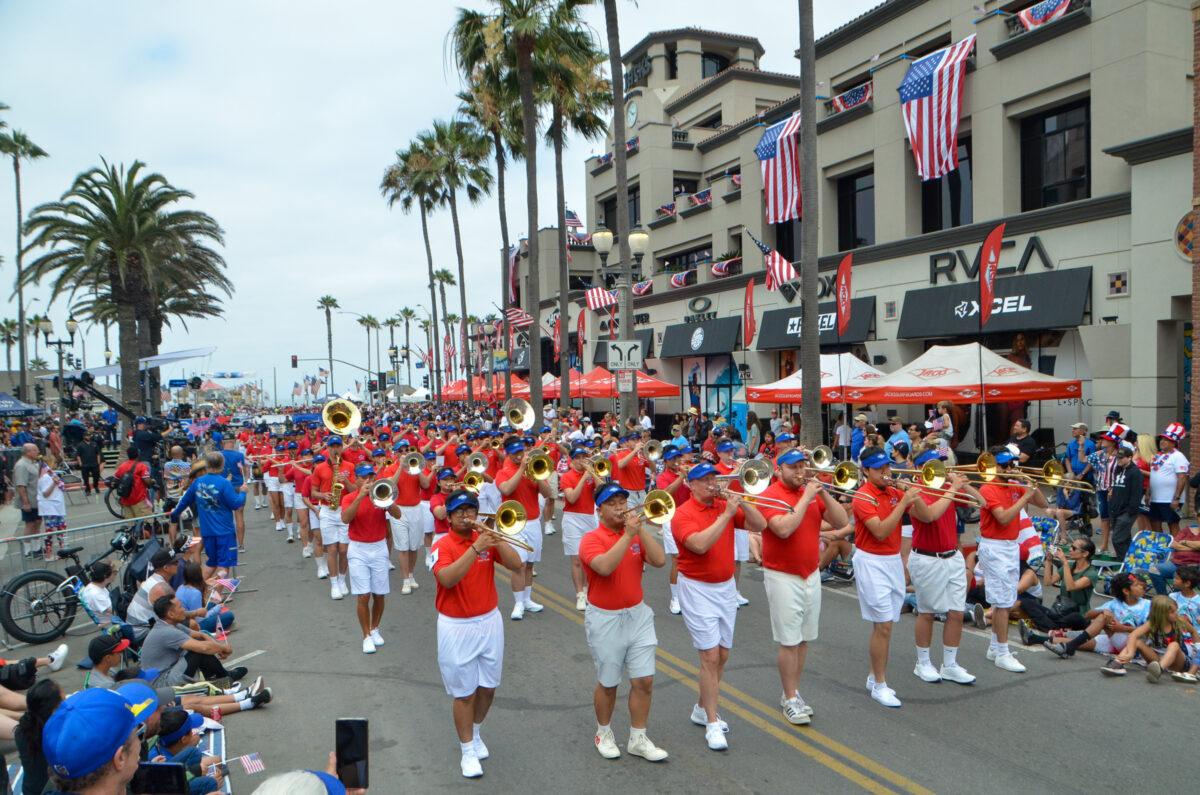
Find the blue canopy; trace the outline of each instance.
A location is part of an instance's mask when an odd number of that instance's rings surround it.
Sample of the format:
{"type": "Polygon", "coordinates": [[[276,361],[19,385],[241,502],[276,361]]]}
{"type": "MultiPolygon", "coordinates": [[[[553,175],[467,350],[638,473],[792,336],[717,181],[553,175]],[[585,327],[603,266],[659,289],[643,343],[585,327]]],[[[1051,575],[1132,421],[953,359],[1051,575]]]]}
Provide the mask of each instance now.
{"type": "Polygon", "coordinates": [[[30,405],[18,400],[9,394],[0,392],[0,416],[30,416],[42,414],[43,410],[35,406],[30,405]]]}

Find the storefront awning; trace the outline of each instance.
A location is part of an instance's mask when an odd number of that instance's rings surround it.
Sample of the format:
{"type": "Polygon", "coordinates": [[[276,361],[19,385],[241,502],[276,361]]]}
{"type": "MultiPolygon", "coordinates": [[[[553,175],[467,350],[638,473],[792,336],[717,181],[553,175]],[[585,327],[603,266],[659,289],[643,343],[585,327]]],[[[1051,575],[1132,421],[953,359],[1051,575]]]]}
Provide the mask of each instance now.
{"type": "MultiPolygon", "coordinates": [[[[859,343],[866,341],[874,322],[875,298],[871,296],[853,299],[851,305],[851,317],[846,333],[839,338],[837,333],[836,302],[823,302],[818,305],[819,313],[818,323],[820,346],[859,343]]],[[[798,306],[764,312],[758,336],[757,351],[798,348],[800,343],[802,310],[798,306]]]]}
{"type": "Polygon", "coordinates": [[[694,323],[671,325],[666,328],[659,354],[660,358],[715,355],[732,353],[737,346],[742,320],[739,316],[718,318],[694,323]]]}
{"type": "MultiPolygon", "coordinates": [[[[984,334],[1075,327],[1082,323],[1090,293],[1092,268],[1082,267],[996,279],[995,299],[991,315],[984,334]]],[[[972,282],[906,291],[897,338],[945,338],[979,333],[979,282],[972,282]]]]}
{"type": "MultiPolygon", "coordinates": [[[[635,331],[635,337],[641,344],[643,359],[654,357],[653,347],[654,335],[653,329],[640,329],[635,331]]],[[[607,365],[608,345],[609,337],[605,335],[595,343],[593,362],[594,366],[607,365]]]]}

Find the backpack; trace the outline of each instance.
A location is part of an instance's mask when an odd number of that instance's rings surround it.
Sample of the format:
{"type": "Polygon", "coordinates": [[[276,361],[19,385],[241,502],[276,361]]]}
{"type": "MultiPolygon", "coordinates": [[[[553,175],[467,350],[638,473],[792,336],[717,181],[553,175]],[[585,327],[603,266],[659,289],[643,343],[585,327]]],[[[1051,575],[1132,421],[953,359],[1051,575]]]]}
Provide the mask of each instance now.
{"type": "Polygon", "coordinates": [[[136,464],[123,474],[117,481],[115,488],[118,497],[124,499],[129,497],[133,491],[135,482],[134,478],[134,474],[136,470],[136,464]]]}

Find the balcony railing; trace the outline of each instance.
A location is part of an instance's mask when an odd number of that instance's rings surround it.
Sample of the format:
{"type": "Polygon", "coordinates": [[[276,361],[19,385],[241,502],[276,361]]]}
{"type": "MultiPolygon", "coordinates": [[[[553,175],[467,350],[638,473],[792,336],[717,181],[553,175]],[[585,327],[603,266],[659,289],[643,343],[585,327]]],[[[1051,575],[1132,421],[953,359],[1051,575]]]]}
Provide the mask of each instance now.
{"type": "Polygon", "coordinates": [[[1035,28],[1027,29],[1016,14],[1004,18],[1009,39],[1022,36],[1048,26],[1057,24],[1065,17],[1085,8],[1090,8],[1091,0],[1070,0],[1066,10],[1052,21],[1043,23],[1035,28]]]}
{"type": "Polygon", "coordinates": [[[686,130],[680,130],[676,129],[672,131],[672,143],[687,143],[689,140],[689,132],[686,130]]]}

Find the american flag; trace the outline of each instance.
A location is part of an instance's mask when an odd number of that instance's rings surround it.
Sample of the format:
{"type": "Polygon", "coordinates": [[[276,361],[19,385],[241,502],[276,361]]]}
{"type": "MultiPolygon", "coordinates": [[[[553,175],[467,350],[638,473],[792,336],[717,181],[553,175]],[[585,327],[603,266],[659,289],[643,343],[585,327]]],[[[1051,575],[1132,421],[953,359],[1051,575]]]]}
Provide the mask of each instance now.
{"type": "Polygon", "coordinates": [[[799,111],[789,118],[767,128],[755,149],[762,170],[766,223],[773,224],[800,218],[801,214],[800,162],[799,139],[801,122],[799,111]]]}
{"type": "Polygon", "coordinates": [[[227,640],[227,633],[226,633],[220,618],[220,614],[218,612],[215,630],[213,634],[214,639],[220,642],[223,642],[227,640]]]}
{"type": "Polygon", "coordinates": [[[572,239],[571,244],[576,245],[586,245],[591,243],[592,239],[591,233],[576,232],[571,235],[572,239]]]}
{"type": "Polygon", "coordinates": [[[656,211],[658,215],[663,217],[676,216],[676,204],[672,202],[670,203],[659,206],[656,211]]]}
{"type": "Polygon", "coordinates": [[[653,280],[646,280],[635,283],[632,287],[632,293],[636,296],[642,296],[652,292],[653,284],[653,280]]]}
{"type": "Polygon", "coordinates": [[[214,581],[216,586],[226,589],[232,594],[240,586],[240,578],[219,578],[214,581]]]}
{"type": "Polygon", "coordinates": [[[238,758],[246,774],[251,775],[265,771],[265,765],[259,753],[255,752],[238,757],[238,758]]]}
{"type": "Polygon", "coordinates": [[[717,262],[713,264],[711,270],[714,276],[723,277],[728,276],[730,268],[734,263],[740,263],[741,259],[740,256],[717,262]]]}
{"type": "Polygon", "coordinates": [[[1070,0],[1041,0],[1043,1],[1021,11],[1017,15],[1019,21],[1026,30],[1030,30],[1053,21],[1064,15],[1069,10],[1070,0]]]}
{"type": "Polygon", "coordinates": [[[834,97],[831,101],[834,108],[835,112],[841,112],[851,108],[865,103],[872,99],[873,91],[873,83],[869,81],[860,85],[850,89],[834,97]]]}
{"type": "Polygon", "coordinates": [[[711,203],[712,195],[711,188],[707,188],[702,191],[696,192],[690,196],[690,203],[694,206],[706,205],[711,203]]]}
{"type": "Polygon", "coordinates": [[[614,291],[596,287],[586,291],[586,299],[589,310],[596,311],[605,307],[617,304],[619,299],[614,291]]]}
{"type": "Polygon", "coordinates": [[[957,135],[967,62],[976,42],[973,33],[960,41],[912,63],[899,87],[903,118],[919,176],[923,181],[940,178],[958,167],[958,146],[957,135]]]}
{"type": "Polygon", "coordinates": [[[679,288],[687,285],[689,275],[694,273],[693,269],[673,274],[670,278],[670,286],[674,288],[679,288]]]}
{"type": "Polygon", "coordinates": [[[329,377],[329,371],[322,367],[318,367],[318,375],[322,377],[329,377]]]}
{"type": "Polygon", "coordinates": [[[455,349],[453,343],[451,334],[447,332],[444,337],[443,355],[448,360],[452,359],[455,349]]]}
{"type": "Polygon", "coordinates": [[[517,329],[522,329],[533,325],[534,319],[530,314],[521,308],[517,307],[512,307],[506,310],[506,316],[511,327],[517,329]]]}
{"type": "Polygon", "coordinates": [[[576,213],[568,209],[565,212],[565,226],[569,229],[582,229],[583,225],[576,213]]]}
{"type": "Polygon", "coordinates": [[[597,157],[599,167],[607,164],[611,161],[613,157],[613,153],[605,153],[597,157]]]}
{"type": "Polygon", "coordinates": [[[625,147],[627,152],[636,151],[639,147],[640,142],[639,137],[633,137],[626,142],[625,147]]]}
{"type": "Polygon", "coordinates": [[[792,264],[776,250],[770,248],[756,238],[753,234],[746,230],[747,234],[763,254],[766,273],[766,288],[770,291],[776,290],[782,285],[797,279],[798,275],[792,264]]]}
{"type": "Polygon", "coordinates": [[[292,392],[293,396],[300,396],[302,393],[302,388],[300,382],[294,382],[294,386],[292,392]]]}

